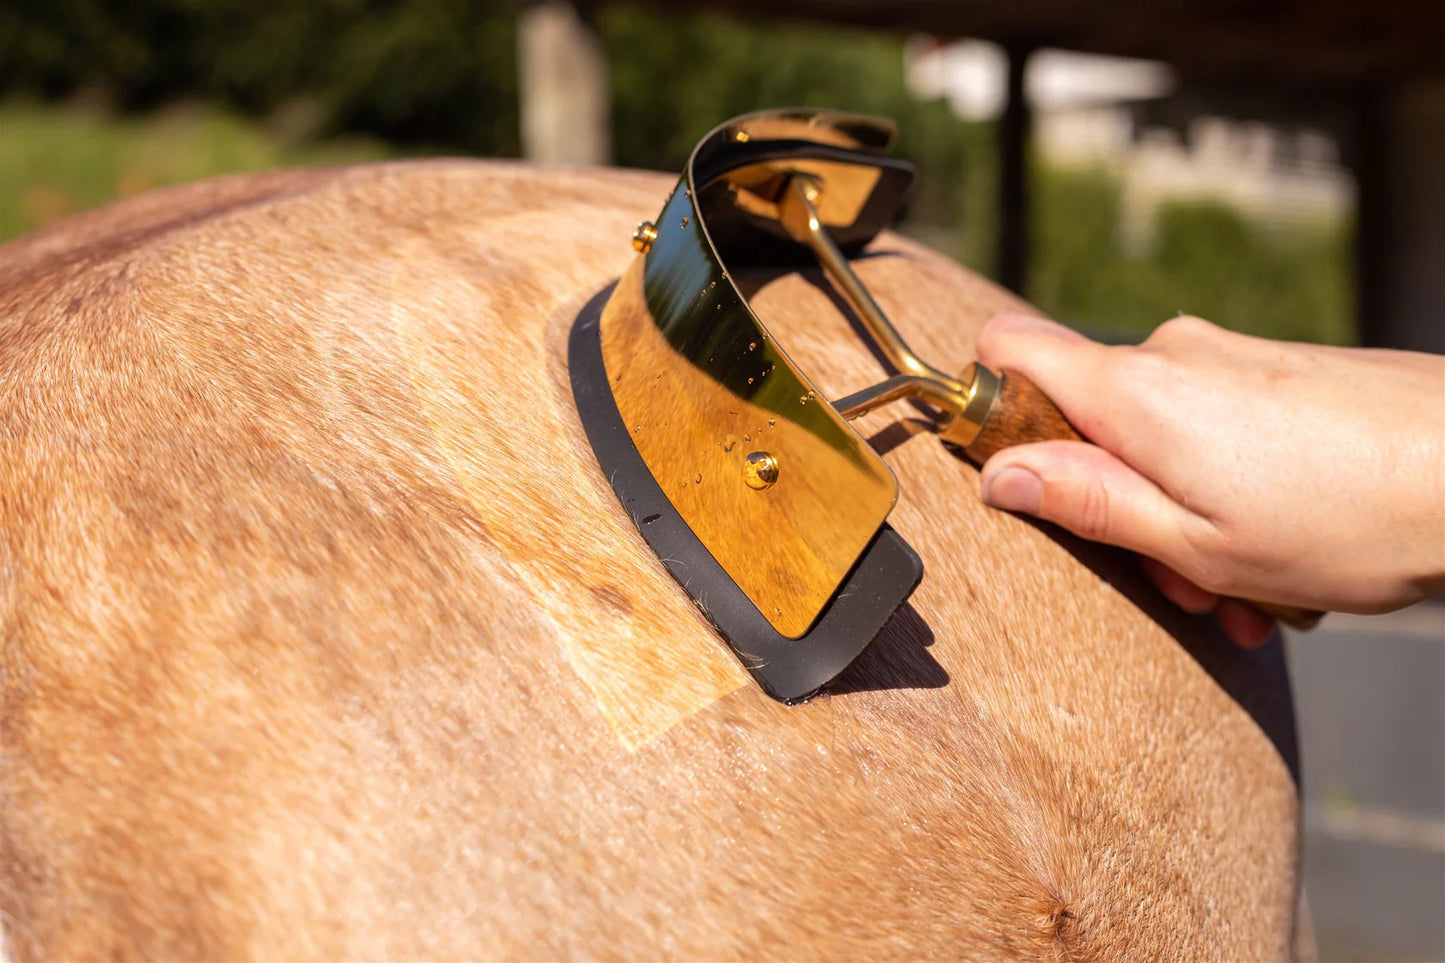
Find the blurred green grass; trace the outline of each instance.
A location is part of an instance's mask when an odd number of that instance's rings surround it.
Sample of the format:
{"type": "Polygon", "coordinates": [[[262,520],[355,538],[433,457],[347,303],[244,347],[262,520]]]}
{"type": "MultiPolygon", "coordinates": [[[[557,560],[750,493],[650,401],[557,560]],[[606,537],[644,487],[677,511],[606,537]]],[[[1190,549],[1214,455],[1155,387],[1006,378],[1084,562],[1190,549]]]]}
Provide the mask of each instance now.
{"type": "Polygon", "coordinates": [[[397,153],[379,141],[356,136],[319,141],[288,136],[281,130],[203,104],[182,104],[142,117],[115,116],[78,106],[46,106],[20,101],[0,105],[0,243],[71,214],[151,189],[222,174],[285,166],[318,166],[384,159],[397,153]]]}

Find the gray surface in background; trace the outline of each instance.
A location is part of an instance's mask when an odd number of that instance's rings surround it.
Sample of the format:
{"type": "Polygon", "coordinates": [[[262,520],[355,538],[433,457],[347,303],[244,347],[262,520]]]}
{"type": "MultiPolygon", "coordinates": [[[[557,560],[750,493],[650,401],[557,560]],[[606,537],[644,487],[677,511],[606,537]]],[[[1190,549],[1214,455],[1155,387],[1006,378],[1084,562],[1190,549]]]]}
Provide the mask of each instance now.
{"type": "Polygon", "coordinates": [[[1303,874],[1321,960],[1445,960],[1445,605],[1434,603],[1382,617],[1329,616],[1316,632],[1285,634],[1299,725],[1306,828],[1303,874]]]}
{"type": "Polygon", "coordinates": [[[1370,843],[1337,839],[1324,832],[1306,831],[1304,865],[1307,895],[1321,961],[1386,960],[1440,961],[1445,958],[1445,860],[1441,855],[1370,843]]]}

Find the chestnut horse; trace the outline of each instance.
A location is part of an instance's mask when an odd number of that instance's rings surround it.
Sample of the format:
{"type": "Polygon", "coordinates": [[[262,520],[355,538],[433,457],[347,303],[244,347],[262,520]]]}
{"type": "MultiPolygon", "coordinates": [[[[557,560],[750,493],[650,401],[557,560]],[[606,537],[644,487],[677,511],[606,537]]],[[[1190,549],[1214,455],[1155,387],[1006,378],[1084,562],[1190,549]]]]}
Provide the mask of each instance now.
{"type": "MultiPolygon", "coordinates": [[[[0,922],[12,957],[817,958],[1265,959],[1289,956],[1296,908],[1299,818],[1292,712],[1280,643],[1245,653],[1149,590],[1129,558],[981,505],[975,468],[941,446],[906,404],[870,413],[858,426],[895,469],[903,493],[890,521],[924,559],[923,585],[828,694],[788,709],[761,693],[642,540],[593,459],[569,387],[565,344],[577,311],[629,264],[632,225],[657,213],[673,177],[453,160],[241,176],[165,190],[73,218],[0,249],[0,794],[0,922]]],[[[944,368],[961,369],[983,320],[1020,302],[938,254],[889,233],[856,266],[910,343],[944,368]]],[[[820,273],[777,271],[743,279],[780,344],[834,398],[884,375],[820,273]]]]}

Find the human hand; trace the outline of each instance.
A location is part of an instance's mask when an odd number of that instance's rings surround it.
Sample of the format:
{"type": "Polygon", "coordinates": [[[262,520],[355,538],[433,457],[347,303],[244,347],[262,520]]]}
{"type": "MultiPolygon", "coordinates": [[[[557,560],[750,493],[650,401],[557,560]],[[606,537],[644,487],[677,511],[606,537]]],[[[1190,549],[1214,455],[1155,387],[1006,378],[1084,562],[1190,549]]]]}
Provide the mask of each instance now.
{"type": "Polygon", "coordinates": [[[1084,537],[1130,549],[1143,555],[1145,570],[1166,596],[1191,613],[1213,611],[1228,635],[1243,646],[1261,645],[1273,632],[1273,620],[1237,597],[1317,609],[1382,613],[1445,592],[1445,357],[1407,352],[1282,343],[1230,332],[1194,317],[1166,321],[1140,346],[1103,346],[1052,322],[1019,315],[1000,315],[986,325],[976,341],[980,362],[1017,371],[1036,383],[1090,442],[1054,441],[1005,448],[986,461],[981,478],[983,497],[990,504],[1052,521],[1084,537]]]}

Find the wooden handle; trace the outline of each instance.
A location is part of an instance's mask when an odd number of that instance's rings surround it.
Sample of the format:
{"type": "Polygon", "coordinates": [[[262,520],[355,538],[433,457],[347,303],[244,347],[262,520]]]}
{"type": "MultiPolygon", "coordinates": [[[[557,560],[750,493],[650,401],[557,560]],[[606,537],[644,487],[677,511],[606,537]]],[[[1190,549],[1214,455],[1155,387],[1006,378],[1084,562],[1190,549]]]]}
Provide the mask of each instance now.
{"type": "MultiPolygon", "coordinates": [[[[1083,440],[1056,405],[1032,382],[1017,372],[1004,370],[999,373],[1000,383],[997,400],[975,440],[964,449],[967,456],[980,465],[999,450],[1021,444],[1051,440],[1083,440]]],[[[1245,600],[1260,611],[1294,629],[1304,631],[1314,628],[1323,616],[1324,612],[1249,600],[1245,600]]]]}
{"type": "Polygon", "coordinates": [[[1017,372],[1004,370],[999,373],[1000,383],[997,400],[975,439],[964,450],[969,458],[981,464],[998,451],[1015,445],[1050,440],[1082,440],[1081,436],[1067,420],[1057,406],[1032,382],[1017,372]]]}

